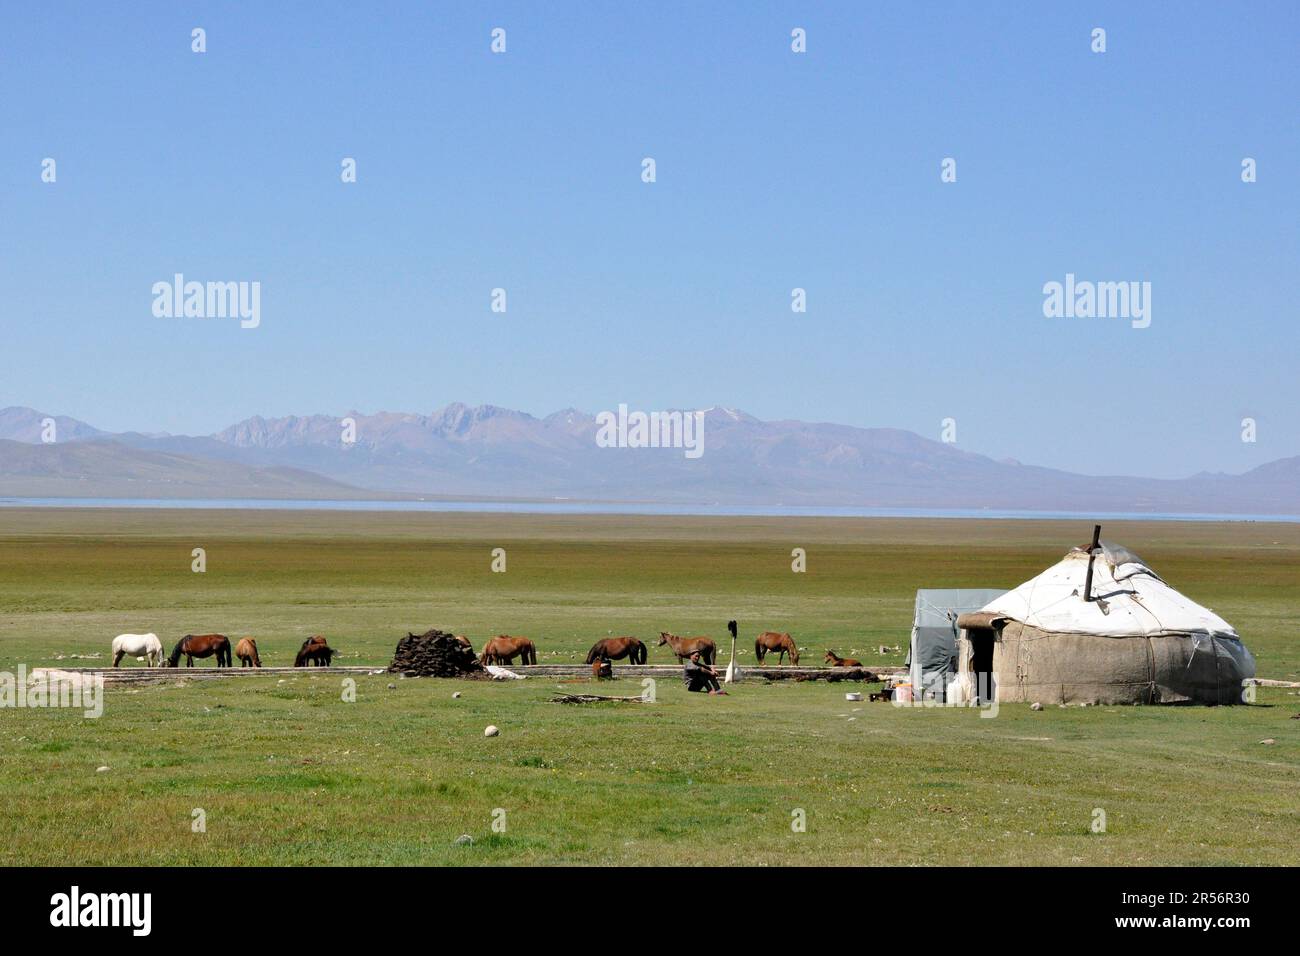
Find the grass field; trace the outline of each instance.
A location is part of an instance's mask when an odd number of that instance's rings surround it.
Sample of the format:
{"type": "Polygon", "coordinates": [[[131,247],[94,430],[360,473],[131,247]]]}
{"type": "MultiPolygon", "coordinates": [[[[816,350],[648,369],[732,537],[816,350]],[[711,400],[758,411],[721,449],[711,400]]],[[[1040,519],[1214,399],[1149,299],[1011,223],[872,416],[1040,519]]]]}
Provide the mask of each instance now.
{"type": "MultiPolygon", "coordinates": [[[[78,711],[0,709],[0,864],[451,863],[790,863],[1294,864],[1300,821],[1300,699],[1293,690],[1262,690],[1257,706],[1228,708],[1002,708],[993,720],[969,710],[907,710],[844,701],[842,685],[740,685],[728,699],[687,695],[677,682],[660,682],[658,704],[568,706],[548,702],[558,683],[538,678],[507,685],[362,676],[354,703],[343,702],[338,676],[308,675],[109,689],[103,718],[85,721],[78,711]],[[191,832],[194,810],[206,812],[206,833],[191,832]],[[1106,812],[1106,833],[1091,832],[1096,808],[1106,812]],[[797,810],[806,815],[806,833],[791,830],[797,810]],[[504,812],[505,832],[493,831],[494,810],[504,812]],[[499,738],[481,736],[489,722],[503,728],[499,738]]],[[[304,635],[326,633],[346,664],[386,664],[403,632],[439,626],[481,640],[502,631],[533,637],[543,662],[579,660],[594,639],[611,634],[710,633],[721,643],[727,618],[740,620],[745,645],[758,629],[790,630],[815,664],[826,647],[878,664],[902,662],[877,646],[905,646],[916,587],[1013,586],[1047,566],[1091,531],[1074,523],[964,520],[736,519],[404,514],[0,509],[0,667],[108,664],[109,640],[120,631],[156,631],[168,647],[187,631],[256,635],[267,664],[287,664],[304,635]],[[793,547],[807,549],[808,573],[790,573],[793,547]],[[507,550],[507,573],[491,573],[492,548],[507,550]],[[206,549],[207,573],[191,572],[192,549],[206,549]]],[[[1300,680],[1300,524],[1114,523],[1104,534],[1137,550],[1174,586],[1231,620],[1256,655],[1260,677],[1300,680]]],[[[665,648],[652,648],[651,662],[670,662],[665,648]]]]}

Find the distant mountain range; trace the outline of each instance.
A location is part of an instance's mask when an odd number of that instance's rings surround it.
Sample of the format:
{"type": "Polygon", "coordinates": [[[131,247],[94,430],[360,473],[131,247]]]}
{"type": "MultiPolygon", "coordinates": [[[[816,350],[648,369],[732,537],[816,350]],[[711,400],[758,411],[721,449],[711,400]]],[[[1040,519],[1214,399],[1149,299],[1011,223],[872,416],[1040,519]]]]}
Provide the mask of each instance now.
{"type": "Polygon", "coordinates": [[[1300,456],[1276,461],[1239,475],[1203,474],[1179,480],[1086,476],[989,458],[903,430],[793,421],[762,421],[739,410],[716,407],[704,412],[704,454],[689,460],[680,449],[598,447],[596,417],[570,408],[541,418],[504,408],[453,403],[431,414],[388,413],[248,419],[207,437],[104,432],[78,420],[17,407],[0,410],[0,495],[48,497],[236,497],[349,499],[386,497],[527,498],[691,504],[1021,509],[1025,510],[1300,514],[1300,456]],[[45,419],[55,419],[56,443],[42,443],[45,419]],[[344,442],[344,418],[355,421],[355,442],[344,442]]]}

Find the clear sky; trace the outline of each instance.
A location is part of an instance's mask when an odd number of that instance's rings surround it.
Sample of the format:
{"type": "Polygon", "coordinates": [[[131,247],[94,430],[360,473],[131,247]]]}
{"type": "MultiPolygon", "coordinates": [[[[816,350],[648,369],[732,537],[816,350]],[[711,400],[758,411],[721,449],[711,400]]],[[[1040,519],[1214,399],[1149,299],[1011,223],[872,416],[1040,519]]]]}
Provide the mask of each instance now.
{"type": "Polygon", "coordinates": [[[76,416],[103,428],[207,434],[250,415],[432,410],[454,399],[530,410],[737,406],[759,416],[905,427],[938,439],[943,417],[956,418],[959,448],[1084,472],[1178,476],[1201,470],[1241,471],[1300,449],[1300,4],[1010,3],[46,3],[9,6],[0,36],[0,402],[76,416]],[[261,282],[261,327],[247,331],[231,320],[155,319],[150,287],[179,271],[189,279],[261,282]],[[1095,281],[1150,281],[1151,327],[1135,330],[1126,319],[1044,318],[1042,286],[1069,273],[1095,281]],[[356,158],[358,183],[340,182],[342,158],[356,158]],[[1239,440],[1245,416],[1258,420],[1258,443],[1239,440]],[[191,28],[207,30],[207,53],[191,53],[191,28]],[[506,288],[508,312],[489,310],[492,288],[506,288]],[[791,312],[792,288],[807,289],[808,312],[791,312]],[[506,54],[489,51],[492,28],[506,29],[506,54]],[[792,28],[807,30],[807,53],[790,51],[792,28]],[[1258,182],[1241,182],[1242,158],[1256,159],[1258,182]],[[939,181],[944,157],[957,160],[957,182],[939,181]],[[656,159],[657,182],[641,182],[642,158],[656,159]],[[1093,27],[1106,29],[1106,53],[1090,51],[1093,27]],[[41,182],[43,158],[57,160],[57,182],[41,182]]]}

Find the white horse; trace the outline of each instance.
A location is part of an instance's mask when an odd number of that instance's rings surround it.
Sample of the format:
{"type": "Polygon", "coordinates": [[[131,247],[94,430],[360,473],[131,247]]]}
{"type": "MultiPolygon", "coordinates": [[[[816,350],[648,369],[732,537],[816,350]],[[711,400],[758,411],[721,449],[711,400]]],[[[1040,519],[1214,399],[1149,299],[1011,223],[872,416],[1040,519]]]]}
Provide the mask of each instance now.
{"type": "Polygon", "coordinates": [[[127,655],[134,656],[141,660],[147,659],[149,666],[157,667],[161,665],[164,656],[161,642],[154,633],[140,635],[134,634],[122,634],[112,640],[113,667],[117,667],[122,658],[127,655]]]}

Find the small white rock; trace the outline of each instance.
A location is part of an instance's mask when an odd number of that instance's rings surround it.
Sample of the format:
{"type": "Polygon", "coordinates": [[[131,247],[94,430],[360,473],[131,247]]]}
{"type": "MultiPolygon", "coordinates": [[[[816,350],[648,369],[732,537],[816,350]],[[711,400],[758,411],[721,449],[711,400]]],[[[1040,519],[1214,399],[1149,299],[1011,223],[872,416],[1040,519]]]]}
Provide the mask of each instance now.
{"type": "Polygon", "coordinates": [[[394,689],[396,688],[396,684],[394,683],[388,683],[387,685],[387,689],[394,689]]]}
{"type": "Polygon", "coordinates": [[[490,725],[485,728],[484,735],[486,737],[494,737],[500,734],[499,728],[494,725],[490,725]]]}
{"type": "Polygon", "coordinates": [[[1261,744],[1268,745],[1274,745],[1277,741],[1273,738],[1267,738],[1260,741],[1261,744]]]}
{"type": "Polygon", "coordinates": [[[1040,711],[1043,709],[1043,705],[1039,702],[1035,702],[1031,704],[1031,711],[1040,711]]]}
{"type": "Polygon", "coordinates": [[[97,767],[96,772],[106,772],[110,770],[110,767],[106,765],[97,767]]]}
{"type": "Polygon", "coordinates": [[[473,839],[471,835],[467,834],[462,834],[454,841],[455,845],[461,846],[468,845],[473,845],[473,839]]]}
{"type": "Polygon", "coordinates": [[[454,692],[452,695],[452,699],[458,699],[462,696],[460,692],[454,692]]]}

